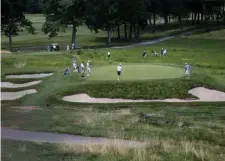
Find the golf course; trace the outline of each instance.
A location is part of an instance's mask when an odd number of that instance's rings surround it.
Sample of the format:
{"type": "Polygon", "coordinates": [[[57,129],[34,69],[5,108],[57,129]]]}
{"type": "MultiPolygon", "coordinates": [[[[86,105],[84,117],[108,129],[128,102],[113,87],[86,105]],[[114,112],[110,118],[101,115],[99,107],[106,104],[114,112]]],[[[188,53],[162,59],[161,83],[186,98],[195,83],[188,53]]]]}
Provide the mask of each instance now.
{"type": "Polygon", "coordinates": [[[187,24],[180,33],[179,25],[171,23],[166,29],[157,24],[155,34],[141,29],[140,36],[143,42],[128,42],[116,39],[116,32],[112,32],[112,43],[110,47],[105,46],[107,33],[101,30],[97,33],[92,32],[84,25],[77,28],[76,42],[80,48],[67,51],[65,46],[70,44],[72,28],[70,26],[65,32],[61,32],[51,39],[40,30],[45,20],[44,16],[40,14],[28,14],[28,18],[35,26],[37,35],[30,35],[25,31],[20,31],[18,36],[13,37],[13,52],[8,51],[8,38],[2,34],[1,38],[1,128],[2,134],[1,138],[2,156],[2,161],[24,161],[28,160],[37,161],[155,161],[223,161],[225,157],[225,34],[224,25],[210,25],[206,27],[199,25],[193,25],[187,24]],[[80,72],[73,72],[72,58],[76,56],[76,63],[79,67],[83,61],[85,66],[84,78],[80,72]],[[47,51],[47,46],[52,43],[59,43],[60,51],[47,51]],[[191,66],[190,75],[185,75],[185,62],[191,66]],[[118,81],[117,68],[120,63],[122,67],[121,76],[118,81]],[[90,76],[87,76],[86,64],[90,59],[90,76]],[[159,52],[163,48],[167,50],[167,54],[163,56],[159,52]],[[158,52],[159,56],[152,55],[151,51],[158,52]],[[165,40],[161,40],[171,35],[175,37],[165,40]],[[66,67],[70,68],[70,72],[65,74],[66,67]],[[106,57],[109,50],[111,54],[110,58],[106,57]],[[141,55],[146,50],[146,57],[141,55]],[[185,35],[185,31],[192,34],[185,35]]]}

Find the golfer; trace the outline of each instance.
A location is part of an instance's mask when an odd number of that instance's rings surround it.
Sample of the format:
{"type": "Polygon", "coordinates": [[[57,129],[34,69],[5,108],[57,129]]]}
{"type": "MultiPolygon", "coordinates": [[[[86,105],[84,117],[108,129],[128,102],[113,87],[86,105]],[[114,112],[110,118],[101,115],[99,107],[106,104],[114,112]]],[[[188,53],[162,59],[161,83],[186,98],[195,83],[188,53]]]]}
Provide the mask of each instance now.
{"type": "Polygon", "coordinates": [[[146,57],[147,53],[145,50],[144,53],[141,55],[144,57],[146,57]]]}
{"type": "Polygon", "coordinates": [[[81,69],[82,77],[84,77],[84,73],[85,69],[84,64],[85,63],[81,62],[80,69],[81,69]]]}
{"type": "Polygon", "coordinates": [[[88,60],[87,65],[87,76],[90,76],[91,71],[90,64],[90,60],[88,60]]]}
{"type": "Polygon", "coordinates": [[[109,50],[107,54],[109,60],[110,57],[110,53],[111,54],[109,50]]]}
{"type": "Polygon", "coordinates": [[[76,58],[77,57],[73,56],[72,63],[75,63],[76,65],[76,58]]]}
{"type": "Polygon", "coordinates": [[[118,80],[121,80],[121,75],[122,67],[121,63],[117,66],[117,70],[118,80]]]}
{"type": "Polygon", "coordinates": [[[191,67],[189,64],[185,63],[185,73],[187,77],[188,75],[188,79],[190,77],[190,73],[191,67]]]}
{"type": "Polygon", "coordinates": [[[70,70],[68,66],[64,72],[64,75],[68,75],[70,72],[70,70]]]}
{"type": "Polygon", "coordinates": [[[163,55],[164,56],[166,56],[167,52],[166,48],[165,50],[164,48],[163,55]]]}
{"type": "Polygon", "coordinates": [[[163,56],[164,50],[162,47],[161,52],[161,56],[163,56]]]}
{"type": "Polygon", "coordinates": [[[76,63],[73,63],[73,70],[74,72],[78,72],[78,67],[76,63]]]}

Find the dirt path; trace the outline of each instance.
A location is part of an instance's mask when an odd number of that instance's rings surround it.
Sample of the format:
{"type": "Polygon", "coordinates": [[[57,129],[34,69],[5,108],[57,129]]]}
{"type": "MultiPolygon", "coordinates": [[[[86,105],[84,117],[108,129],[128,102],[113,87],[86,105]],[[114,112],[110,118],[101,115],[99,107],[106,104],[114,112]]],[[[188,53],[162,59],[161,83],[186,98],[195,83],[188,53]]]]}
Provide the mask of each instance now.
{"type": "Polygon", "coordinates": [[[125,140],[113,139],[109,139],[101,137],[90,137],[80,136],[65,134],[61,134],[46,132],[33,132],[21,130],[14,130],[9,128],[1,127],[1,138],[4,139],[17,140],[24,141],[28,141],[46,143],[60,143],[69,144],[86,145],[90,144],[109,145],[116,145],[120,146],[133,147],[142,146],[144,143],[133,141],[125,140]]]}
{"type": "Polygon", "coordinates": [[[21,84],[16,84],[9,82],[1,82],[1,87],[4,88],[19,88],[26,87],[38,84],[42,82],[41,80],[37,80],[39,81],[34,81],[21,84]]]}
{"type": "Polygon", "coordinates": [[[203,87],[198,87],[188,91],[188,93],[193,95],[199,98],[200,99],[179,99],[173,98],[175,99],[154,100],[139,100],[123,99],[119,99],[101,98],[92,98],[86,94],[77,94],[63,97],[63,100],[66,101],[72,102],[87,103],[116,103],[135,102],[221,102],[225,101],[225,93],[219,91],[207,89],[203,87]]]}
{"type": "Polygon", "coordinates": [[[122,46],[116,46],[110,48],[127,48],[141,46],[146,45],[150,45],[165,41],[172,39],[178,36],[189,35],[195,32],[195,30],[191,31],[183,32],[183,33],[178,35],[170,36],[165,37],[151,40],[147,41],[134,44],[130,45],[122,46]]]}
{"type": "Polygon", "coordinates": [[[33,94],[37,92],[35,89],[29,89],[27,90],[15,92],[1,92],[1,101],[4,100],[15,100],[21,98],[26,95],[29,94],[33,94]]]}

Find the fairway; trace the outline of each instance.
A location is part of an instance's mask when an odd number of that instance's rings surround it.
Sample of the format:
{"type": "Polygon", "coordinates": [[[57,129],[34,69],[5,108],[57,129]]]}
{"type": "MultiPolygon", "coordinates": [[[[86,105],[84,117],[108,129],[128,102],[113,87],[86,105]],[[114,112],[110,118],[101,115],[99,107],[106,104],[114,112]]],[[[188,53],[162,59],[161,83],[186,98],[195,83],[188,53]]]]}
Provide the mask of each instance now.
{"type": "MultiPolygon", "coordinates": [[[[139,80],[156,79],[175,78],[181,77],[184,76],[184,72],[181,68],[177,67],[168,66],[162,65],[139,64],[126,64],[122,65],[122,80],[139,80]]],[[[92,74],[90,78],[87,79],[91,80],[117,80],[117,76],[116,69],[117,65],[108,65],[110,66],[94,67],[92,70],[92,74]]]]}

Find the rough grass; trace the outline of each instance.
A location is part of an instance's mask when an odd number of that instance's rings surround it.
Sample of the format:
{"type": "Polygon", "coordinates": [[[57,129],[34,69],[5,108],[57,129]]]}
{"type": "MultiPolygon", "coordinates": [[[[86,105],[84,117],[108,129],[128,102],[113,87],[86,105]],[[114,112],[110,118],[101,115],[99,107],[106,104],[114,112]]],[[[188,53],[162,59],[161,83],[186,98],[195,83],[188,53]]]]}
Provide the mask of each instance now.
{"type": "MultiPolygon", "coordinates": [[[[26,112],[20,109],[15,109],[3,107],[2,125],[15,128],[26,129],[33,131],[50,131],[91,136],[105,136],[113,138],[118,138],[136,140],[143,140],[148,145],[144,148],[130,149],[123,148],[118,144],[98,146],[89,145],[82,147],[78,147],[71,145],[48,145],[55,151],[54,155],[64,156],[62,152],[66,152],[72,155],[79,154],[88,155],[107,156],[108,159],[117,159],[114,157],[122,157],[121,160],[138,160],[142,161],[149,160],[154,156],[159,160],[180,160],[184,157],[188,160],[223,160],[224,154],[224,149],[225,141],[224,136],[225,110],[224,105],[217,106],[205,105],[189,107],[187,106],[178,106],[141,104],[130,105],[125,108],[119,105],[111,105],[106,110],[105,106],[101,108],[89,105],[85,107],[77,105],[75,106],[59,106],[55,105],[50,108],[43,108],[26,112]],[[166,124],[162,125],[140,122],[140,113],[145,114],[150,114],[167,118],[176,122],[174,125],[166,124]],[[181,126],[184,122],[188,123],[188,126],[181,126]],[[52,147],[57,146],[57,150],[52,147]]],[[[3,141],[3,153],[4,157],[15,157],[19,155],[24,158],[30,155],[39,154],[38,156],[42,156],[40,150],[29,148],[28,144],[23,142],[15,143],[3,141]],[[14,149],[26,149],[29,155],[14,153],[14,149]],[[22,148],[14,148],[20,145],[22,148]]],[[[46,148],[40,144],[38,149],[46,148]]]]}
{"type": "Polygon", "coordinates": [[[18,141],[2,141],[2,160],[15,160],[19,161],[28,160],[34,160],[53,161],[57,160],[66,161],[71,160],[84,161],[82,160],[91,161],[103,161],[107,160],[116,161],[120,160],[127,161],[161,161],[159,160],[168,161],[172,160],[176,161],[184,159],[191,161],[205,160],[218,161],[222,161],[224,156],[223,152],[224,148],[214,147],[216,146],[208,147],[207,148],[207,144],[199,143],[195,143],[186,141],[174,142],[170,140],[153,140],[149,143],[148,147],[142,148],[129,149],[120,147],[116,145],[110,146],[106,145],[102,146],[94,145],[83,146],[69,145],[60,144],[60,145],[46,143],[42,144],[26,142],[18,141]]]}
{"type": "Polygon", "coordinates": [[[144,82],[127,82],[125,81],[113,83],[105,82],[88,84],[84,84],[71,89],[67,94],[77,93],[77,94],[81,93],[85,93],[89,95],[89,96],[103,98],[116,98],[137,99],[155,99],[176,98],[183,98],[183,99],[191,97],[192,96],[188,95],[188,90],[189,90],[196,86],[202,86],[202,83],[199,81],[183,79],[167,79],[163,80],[152,80],[144,82]]]}
{"type": "Polygon", "coordinates": [[[158,106],[147,104],[127,104],[125,109],[123,105],[94,105],[96,106],[88,105],[87,106],[76,104],[78,105],[68,106],[64,105],[53,105],[50,107],[41,106],[39,110],[34,110],[24,114],[23,110],[4,107],[2,109],[2,126],[10,127],[35,131],[47,131],[82,135],[89,136],[104,136],[112,138],[147,140],[159,137],[165,139],[181,140],[185,138],[190,141],[199,141],[206,142],[211,144],[225,146],[224,129],[224,105],[200,105],[202,106],[193,105],[193,107],[188,107],[188,104],[182,106],[180,105],[175,106],[173,105],[156,105],[158,106]],[[145,114],[153,114],[175,122],[173,124],[166,123],[161,125],[149,122],[143,122],[140,113],[145,114]]]}
{"type": "Polygon", "coordinates": [[[174,142],[170,140],[152,140],[147,147],[130,149],[120,147],[116,145],[111,146],[107,146],[90,145],[86,146],[66,145],[62,144],[58,145],[54,144],[48,144],[46,143],[42,144],[26,142],[18,141],[2,141],[2,160],[15,160],[20,161],[32,159],[33,160],[53,161],[58,160],[64,161],[73,160],[81,161],[85,160],[90,161],[103,161],[108,160],[115,161],[119,160],[128,161],[161,161],[159,160],[168,161],[172,160],[176,161],[184,159],[191,161],[207,160],[214,161],[222,161],[224,156],[223,152],[224,148],[217,147],[213,146],[208,148],[207,145],[200,142],[196,143],[186,141],[174,142]]]}

